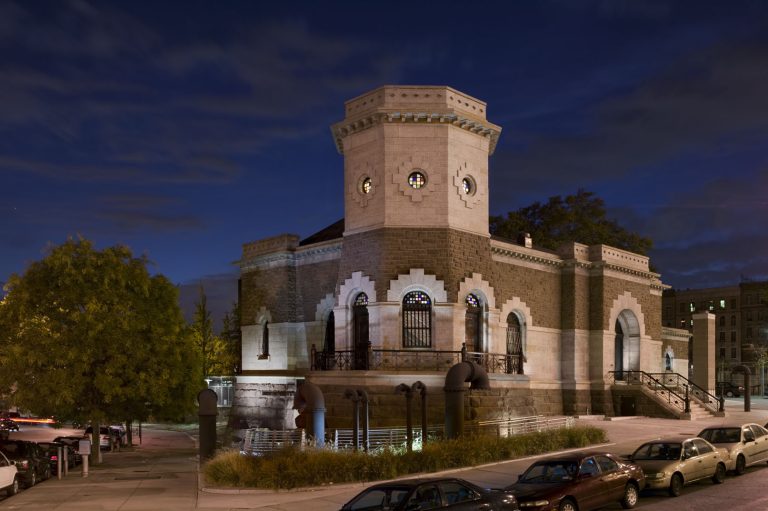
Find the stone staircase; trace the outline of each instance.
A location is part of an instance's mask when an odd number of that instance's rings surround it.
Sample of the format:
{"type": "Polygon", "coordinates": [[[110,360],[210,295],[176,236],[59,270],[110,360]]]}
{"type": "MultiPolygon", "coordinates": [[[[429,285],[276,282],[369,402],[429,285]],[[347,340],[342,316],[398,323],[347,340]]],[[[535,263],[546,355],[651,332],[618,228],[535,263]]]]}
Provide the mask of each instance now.
{"type": "Polygon", "coordinates": [[[697,388],[691,390],[693,386],[690,381],[674,373],[669,374],[647,373],[640,371],[630,372],[624,379],[615,382],[612,388],[612,393],[618,396],[618,402],[627,399],[634,400],[637,414],[650,416],[674,418],[685,420],[699,420],[714,417],[724,417],[725,413],[717,410],[717,404],[712,404],[713,397],[697,388]],[[689,412],[685,412],[685,403],[686,389],[689,389],[689,412]],[[709,400],[709,406],[702,402],[700,398],[709,400]]]}

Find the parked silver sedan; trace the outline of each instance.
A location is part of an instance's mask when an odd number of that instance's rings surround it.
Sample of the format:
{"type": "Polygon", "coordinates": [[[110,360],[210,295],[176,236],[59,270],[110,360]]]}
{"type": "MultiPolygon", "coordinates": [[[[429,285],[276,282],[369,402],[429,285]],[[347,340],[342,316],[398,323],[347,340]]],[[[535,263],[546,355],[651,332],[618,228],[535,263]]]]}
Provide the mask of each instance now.
{"type": "Polygon", "coordinates": [[[746,467],[763,462],[768,462],[768,430],[756,423],[748,423],[708,427],[701,431],[698,436],[721,448],[725,448],[728,452],[729,457],[726,463],[727,469],[732,471],[737,475],[743,474],[746,467]]]}
{"type": "Polygon", "coordinates": [[[709,478],[716,484],[722,483],[726,475],[726,463],[728,456],[726,449],[718,448],[701,438],[678,437],[651,441],[642,445],[631,455],[630,459],[642,467],[646,478],[646,489],[667,489],[671,496],[679,496],[684,485],[697,481],[709,478]]]}

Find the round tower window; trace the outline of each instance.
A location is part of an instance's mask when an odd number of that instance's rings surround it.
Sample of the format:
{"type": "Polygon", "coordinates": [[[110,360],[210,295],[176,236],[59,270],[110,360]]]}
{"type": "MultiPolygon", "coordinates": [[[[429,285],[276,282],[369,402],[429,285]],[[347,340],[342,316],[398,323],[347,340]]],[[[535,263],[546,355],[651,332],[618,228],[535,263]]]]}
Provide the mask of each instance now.
{"type": "Polygon", "coordinates": [[[368,194],[372,192],[373,186],[372,181],[370,177],[365,177],[362,181],[361,183],[360,190],[363,194],[368,194]]]}
{"type": "Polygon", "coordinates": [[[419,189],[423,188],[426,184],[426,177],[421,171],[416,171],[411,173],[408,177],[408,185],[415,189],[419,189]]]}
{"type": "Polygon", "coordinates": [[[468,177],[464,177],[462,181],[462,192],[466,195],[473,195],[475,192],[475,185],[472,179],[468,177]]]}

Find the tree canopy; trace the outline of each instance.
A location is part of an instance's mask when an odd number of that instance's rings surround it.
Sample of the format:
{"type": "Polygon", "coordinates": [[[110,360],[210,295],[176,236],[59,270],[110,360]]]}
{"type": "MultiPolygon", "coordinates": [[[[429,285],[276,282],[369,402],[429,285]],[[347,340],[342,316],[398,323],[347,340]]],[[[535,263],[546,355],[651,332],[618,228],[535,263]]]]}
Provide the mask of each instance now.
{"type": "Polygon", "coordinates": [[[653,245],[650,239],[629,231],[613,220],[608,219],[604,201],[592,193],[581,189],[574,195],[550,197],[546,203],[535,202],[534,204],[510,212],[505,216],[490,216],[490,234],[516,240],[521,233],[530,233],[534,246],[554,250],[564,243],[573,241],[589,245],[603,244],[646,255],[653,245]]]}
{"type": "Polygon", "coordinates": [[[203,388],[200,360],[179,307],[176,287],[163,276],[149,276],[146,258],[134,258],[128,248],[120,245],[97,251],[89,241],[78,237],[51,248],[42,260],[32,263],[23,275],[12,275],[5,287],[7,294],[0,304],[0,393],[10,396],[10,402],[38,413],[97,423],[109,420],[145,419],[149,413],[179,416],[194,409],[196,393],[203,388]]]}
{"type": "Polygon", "coordinates": [[[232,375],[237,372],[239,357],[239,344],[233,330],[236,328],[239,332],[239,307],[235,304],[232,311],[223,317],[223,322],[221,335],[216,335],[213,330],[213,322],[211,318],[211,313],[207,306],[207,297],[201,284],[199,291],[199,298],[195,305],[195,311],[191,329],[194,342],[202,357],[203,377],[232,375]]]}

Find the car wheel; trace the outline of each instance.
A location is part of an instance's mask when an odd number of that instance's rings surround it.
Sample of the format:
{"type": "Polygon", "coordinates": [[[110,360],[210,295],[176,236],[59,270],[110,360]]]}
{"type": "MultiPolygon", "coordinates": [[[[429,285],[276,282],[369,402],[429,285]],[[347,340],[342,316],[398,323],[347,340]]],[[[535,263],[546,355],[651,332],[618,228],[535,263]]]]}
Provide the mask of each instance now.
{"type": "Polygon", "coordinates": [[[567,498],[562,500],[559,506],[558,510],[561,511],[577,511],[578,509],[575,502],[569,498],[567,498]]]}
{"type": "Polygon", "coordinates": [[[7,496],[11,496],[15,495],[19,493],[19,485],[18,478],[16,477],[15,476],[12,484],[6,491],[7,496]]]}
{"type": "Polygon", "coordinates": [[[725,393],[727,397],[732,397],[734,396],[733,392],[729,390],[730,391],[726,391],[726,393],[725,393]]]}
{"type": "Polygon", "coordinates": [[[737,458],[735,467],[734,471],[736,475],[742,475],[745,471],[746,464],[745,459],[743,455],[739,455],[737,458]]]}
{"type": "Polygon", "coordinates": [[[639,491],[637,486],[634,483],[630,482],[626,485],[623,498],[620,502],[624,509],[630,509],[635,507],[637,503],[639,495],[639,491]]]}
{"type": "Polygon", "coordinates": [[[720,484],[724,482],[726,477],[726,470],[724,464],[719,463],[716,468],[714,475],[712,476],[712,480],[714,484],[720,484]]]}
{"type": "Polygon", "coordinates": [[[670,483],[669,489],[669,493],[671,496],[676,497],[680,495],[683,487],[684,482],[681,474],[675,473],[672,477],[670,483]]]}
{"type": "Polygon", "coordinates": [[[33,487],[37,482],[37,477],[36,472],[32,469],[31,473],[27,486],[29,488],[33,487]]]}

